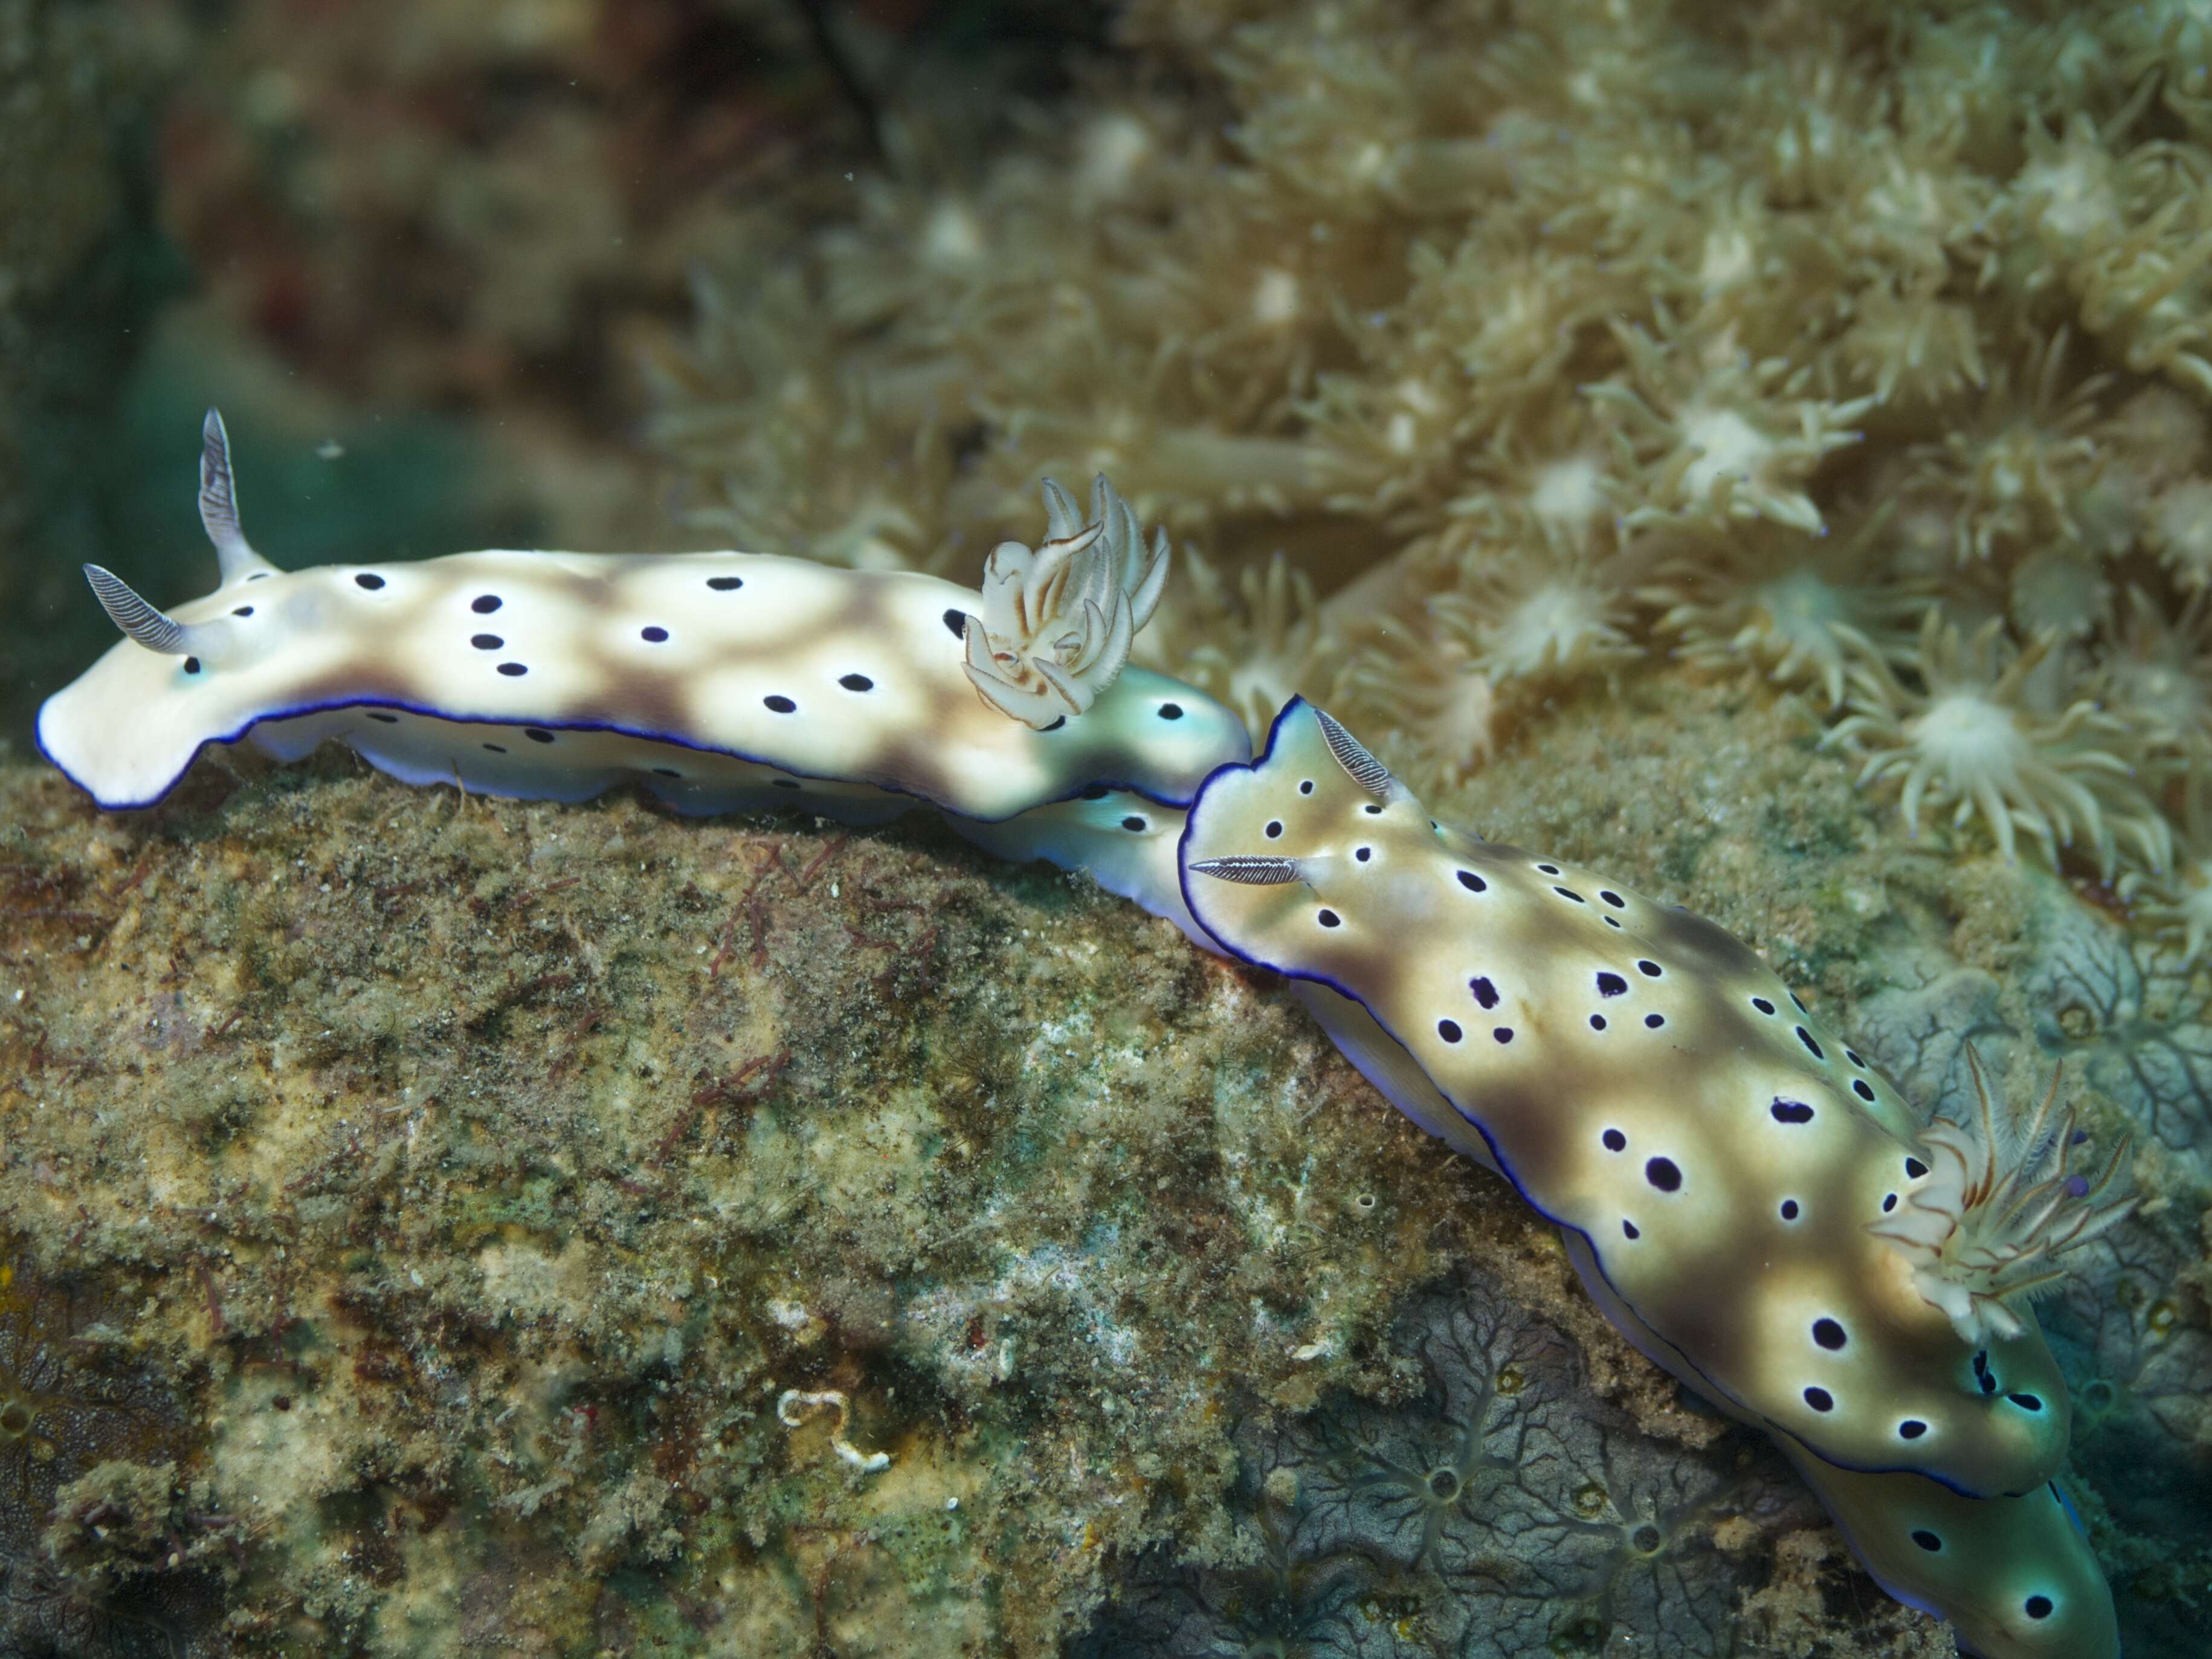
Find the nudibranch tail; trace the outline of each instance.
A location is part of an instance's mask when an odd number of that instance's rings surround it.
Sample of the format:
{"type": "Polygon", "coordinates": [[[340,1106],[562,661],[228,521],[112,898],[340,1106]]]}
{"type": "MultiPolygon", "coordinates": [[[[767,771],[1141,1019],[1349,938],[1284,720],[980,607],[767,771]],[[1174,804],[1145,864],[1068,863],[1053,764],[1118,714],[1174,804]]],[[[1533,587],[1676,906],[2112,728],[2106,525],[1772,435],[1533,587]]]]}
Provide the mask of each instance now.
{"type": "Polygon", "coordinates": [[[2116,1192],[2132,1146],[2125,1135],[2100,1165],[2087,1174],[2073,1167],[2073,1152],[2086,1140],[2071,1107],[2058,1108],[2060,1072],[2056,1069],[2041,1103],[2026,1114],[2008,1107],[2000,1114],[1973,1049],[1966,1051],[1978,1104],[1974,1118],[1960,1123],[1938,1118],[1923,1136],[1932,1173],[1898,1211],[1872,1225],[1871,1231],[1897,1246],[1912,1266],[1915,1285],[1926,1299],[1949,1316],[1962,1342],[2016,1337],[2024,1327],[2014,1306],[2055,1288],[2068,1272],[2063,1257],[2114,1227],[2136,1207],[2137,1195],[2116,1192]]]}
{"type": "Polygon", "coordinates": [[[1754,953],[1711,924],[1589,871],[1443,829],[1338,723],[1300,700],[1279,716],[1260,759],[1212,774],[1191,809],[1182,845],[1184,902],[1226,953],[1352,998],[1372,1018],[1377,1067],[1397,1080],[1385,1039],[1428,1076],[1434,1096],[1395,1086],[1393,1099],[1415,1101],[1457,1149],[1495,1164],[1539,1211],[1578,1238],[1601,1301],[1699,1393],[1846,1468],[1918,1472],[1976,1497],[2033,1491],[2063,1461],[2069,1411],[2063,1378],[2033,1323],[1970,1344],[1915,1289],[1892,1242],[1868,1230],[1934,1179],[1913,1137],[1920,1119],[1887,1079],[1799,1002],[1754,953]]]}
{"type": "Polygon", "coordinates": [[[2016,1497],[1971,1500],[1915,1474],[1858,1474],[1837,1468],[1784,1439],[1783,1447],[1872,1576],[1894,1598],[1950,1621],[1961,1651],[1984,1659],[2117,1659],[2122,1649],[2112,1595],[2076,1516],[2052,1482],[2016,1497]]]}
{"type": "Polygon", "coordinates": [[[1091,519],[1085,523],[1063,488],[1049,479],[1043,485],[1048,535],[1034,548],[1013,540],[999,543],[986,561],[981,616],[969,618],[964,636],[965,672],[981,697],[1006,716],[1040,729],[1062,716],[1084,713],[1123,671],[1135,637],[1156,609],[1169,571],[1169,546],[1164,530],[1158,531],[1149,549],[1133,511],[1102,474],[1094,482],[1091,519]]]}

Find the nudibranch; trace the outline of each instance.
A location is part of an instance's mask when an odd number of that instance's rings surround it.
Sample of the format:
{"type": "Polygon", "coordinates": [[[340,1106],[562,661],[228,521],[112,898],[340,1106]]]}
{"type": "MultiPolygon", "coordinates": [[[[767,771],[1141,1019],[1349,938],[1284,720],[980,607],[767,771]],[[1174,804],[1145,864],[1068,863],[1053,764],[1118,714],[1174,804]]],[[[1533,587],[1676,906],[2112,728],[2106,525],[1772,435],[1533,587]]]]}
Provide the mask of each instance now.
{"type": "Polygon", "coordinates": [[[643,557],[487,551],[416,563],[277,570],[241,534],[222,424],[211,411],[203,431],[200,511],[222,566],[215,594],[163,613],[97,566],[86,575],[125,639],[40,711],[41,751],[105,808],[158,802],[208,745],[246,741],[285,759],[333,738],[401,780],[572,802],[629,782],[689,813],[787,807],[867,824],[925,805],[993,852],[1085,869],[1215,951],[1278,971],[1357,1066],[1416,1122],[1509,1180],[1561,1233],[1591,1296],[1632,1341],[1696,1392],[1777,1438],[1885,1589],[1954,1622],[1968,1649],[2000,1659],[2118,1653],[2110,1592],[2053,1476],[2067,1450],[2069,1400],[2027,1302],[2061,1272],[2063,1253],[2119,1220],[2124,1144],[2087,1170],[2073,1162],[2082,1138],[2052,1093],[2024,1119],[1999,1113],[1977,1069],[1978,1120],[1924,1125],[1891,1081],[1802,1004],[1752,950],[1715,925],[1575,866],[1445,828],[1341,726],[1300,698],[1281,711],[1256,762],[1237,716],[1194,687],[1128,665],[1131,643],[1160,599],[1169,554],[1101,478],[1088,515],[1048,482],[1045,540],[994,548],[981,593],[933,578],[739,552],[643,557]]]}
{"type": "Polygon", "coordinates": [[[126,637],[40,709],[36,737],[45,755],[106,808],[147,807],[172,790],[203,747],[242,741],[288,761],[334,739],[403,782],[455,784],[477,793],[578,802],[632,782],[685,813],[791,808],[868,823],[926,804],[1006,854],[1095,869],[1107,886],[1180,920],[1172,858],[1179,814],[1211,769],[1249,753],[1238,717],[1198,690],[1127,662],[1131,638],[1158,598],[1168,561],[1164,536],[1147,551],[1133,513],[1101,478],[1087,527],[1056,485],[1045,486],[1050,538],[1036,550],[1001,544],[985,593],[920,574],[848,570],[769,554],[597,555],[491,550],[422,561],[278,570],[241,534],[224,428],[212,410],[204,426],[199,507],[221,568],[215,593],[163,613],[99,566],[86,567],[94,593],[126,637]]]}
{"type": "Polygon", "coordinates": [[[2095,1652],[2112,1615],[2100,1577],[2048,1485],[2067,1449],[2065,1384],[2023,1300],[2066,1248],[2116,1221],[2117,1152],[2094,1180],[2066,1168],[2073,1125],[2039,1112],[2014,1177],[1995,1178],[1996,1150],[1960,1126],[1926,1134],[1893,1083],[1800,1001],[1753,952],[1716,925],[1577,867],[1447,829],[1331,717],[1299,698],[1279,715],[1261,758],[1217,772],[1190,808],[1180,856],[1189,913],[1229,955],[1289,976],[1347,1054],[1415,1120],[1508,1179],[1562,1234],[1592,1296],[1644,1351],[1723,1409],[1774,1434],[1815,1477],[1870,1566],[1902,1596],[1983,1630],[2066,1630],[2072,1647],[1989,1644],[1990,1652],[2095,1652]],[[2014,1569],[1996,1577],[1973,1571],[1996,1536],[2014,1569]],[[2014,1582],[2032,1583],[2010,1607],[1990,1598],[2014,1582]]]}

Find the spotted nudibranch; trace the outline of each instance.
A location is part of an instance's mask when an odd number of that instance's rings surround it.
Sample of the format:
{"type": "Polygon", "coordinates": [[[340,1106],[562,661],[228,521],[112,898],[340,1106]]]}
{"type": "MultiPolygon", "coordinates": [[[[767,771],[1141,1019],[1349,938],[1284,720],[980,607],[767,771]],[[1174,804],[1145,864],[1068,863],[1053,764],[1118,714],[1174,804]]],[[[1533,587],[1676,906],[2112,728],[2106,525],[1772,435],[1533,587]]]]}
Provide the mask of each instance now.
{"type": "Polygon", "coordinates": [[[1717,1406],[1776,1436],[1893,1595],[1954,1619],[1962,1638],[1990,1656],[2117,1654],[2113,1607],[2092,1553],[2051,1481],[2066,1451],[2069,1405],[2063,1381],[2024,1301],[2069,1248],[2118,1222],[2128,1204],[2112,1199],[2124,1145],[2088,1176],[2069,1168],[2075,1127],[2046,1101],[2027,1127],[2027,1149],[2002,1176],[1986,1089],[1981,1125],[1923,1129],[1892,1083],[1802,1004],[1753,951],[1715,924],[1580,868],[1448,829],[1328,715],[1297,698],[1277,718],[1258,760],[1226,765],[1206,782],[1189,813],[1178,858],[1190,915],[1229,955],[1284,974],[1353,1063],[1417,1123],[1506,1178],[1553,1223],[1594,1299],[1646,1353],[1717,1406]]]}
{"type": "Polygon", "coordinates": [[[1058,486],[1047,485],[1048,540],[994,548],[984,593],[919,574],[846,570],[789,557],[734,552],[643,557],[487,550],[421,561],[282,571],[252,549],[241,531],[224,426],[211,410],[203,429],[200,509],[222,574],[215,593],[163,613],[99,566],[86,567],[94,594],[127,637],[41,707],[35,732],[41,753],[106,808],[143,808],[163,798],[206,746],[244,741],[287,761],[334,739],[402,782],[454,784],[483,794],[578,802],[632,782],[680,811],[706,814],[790,807],[865,824],[927,805],[999,853],[1091,869],[1105,886],[1183,923],[1171,865],[1180,813],[1211,769],[1250,753],[1240,718],[1200,691],[1127,662],[1131,639],[1157,600],[1167,564],[1164,536],[1148,551],[1127,506],[1099,479],[1088,525],[1058,486]]]}
{"type": "Polygon", "coordinates": [[[2117,1654],[2112,1600],[2051,1477],[2066,1451],[2068,1397],[2025,1299],[2058,1271],[2057,1257],[2124,1213],[2110,1195],[2125,1149],[2085,1174],[2054,1093],[2021,1132],[2001,1132],[1985,1090],[1980,1124],[1923,1125],[1898,1091],[1722,929],[1577,868],[1445,829],[1335,721],[1294,699],[1256,762],[1236,715],[1193,687],[1127,665],[1131,642],[1159,597],[1169,555],[1101,479],[1088,516],[1048,484],[1046,540],[994,549],[981,593],[920,575],[849,571],[769,555],[597,556],[493,551],[413,563],[278,571],[244,540],[222,424],[211,411],[203,433],[201,510],[222,570],[216,594],[164,613],[96,566],[88,579],[126,638],[40,711],[41,751],[105,808],[158,802],[207,745],[248,741],[283,759],[335,738],[401,780],[572,802],[632,782],[685,812],[789,807],[864,824],[927,806],[994,852],[1086,869],[1216,952],[1279,970],[1357,1066],[1416,1122],[1509,1179],[1561,1232],[1593,1297],[1643,1351],[1723,1409],[1774,1435],[1881,1583],[1899,1598],[1952,1619],[1967,1648],[1998,1658],[2117,1654]]]}

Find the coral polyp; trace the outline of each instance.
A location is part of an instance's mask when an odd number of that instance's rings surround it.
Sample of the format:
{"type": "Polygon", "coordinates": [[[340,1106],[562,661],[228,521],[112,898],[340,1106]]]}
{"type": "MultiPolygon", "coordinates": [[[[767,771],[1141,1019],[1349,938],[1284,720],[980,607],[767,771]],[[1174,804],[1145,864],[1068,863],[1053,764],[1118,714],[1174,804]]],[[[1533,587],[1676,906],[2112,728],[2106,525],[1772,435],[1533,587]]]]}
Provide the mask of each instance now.
{"type": "Polygon", "coordinates": [[[1642,472],[1643,504],[1627,517],[1631,525],[1693,522],[1718,528],[1734,520],[1763,518],[1809,533],[1822,528],[1822,515],[1804,486],[1825,456],[1859,442],[1856,423],[1875,405],[1873,397],[1834,401],[1813,396],[1809,374],[1782,359],[1753,360],[1726,330],[1704,341],[1657,339],[1637,328],[1616,326],[1614,332],[1626,361],[1624,375],[1585,387],[1585,394],[1627,412],[1623,435],[1642,472]]]}
{"type": "Polygon", "coordinates": [[[2078,839],[2100,874],[2112,874],[2121,846],[2149,868],[2162,868],[2170,857],[2171,832],[2154,803],[2135,783],[2125,724],[2085,698],[2048,714],[2036,704],[2032,678],[2053,648],[2048,638],[2018,651],[2002,637],[2002,620],[1994,618],[1969,637],[1931,607],[1922,626],[1913,665],[1923,689],[1909,689],[1885,662],[1863,663],[1852,671],[1849,716],[1830,731],[1826,742],[1870,747],[1857,781],[1899,780],[1900,810],[1909,833],[1918,834],[1923,807],[1949,808],[1954,828],[1979,816],[2005,859],[2015,858],[2023,833],[2053,868],[2078,839]]]}
{"type": "Polygon", "coordinates": [[[1678,656],[1701,667],[1716,669],[1746,662],[1764,668],[1777,684],[1812,684],[1832,709],[1843,704],[1849,672],[1857,663],[1893,660],[1910,652],[1913,636],[1904,625],[1925,609],[1932,588],[1925,581],[1882,578],[1874,552],[1886,528],[1888,514],[1876,513],[1852,536],[1818,540],[1790,535],[1733,537],[1718,558],[1701,546],[1686,548],[1664,562],[1638,596],[1663,607],[1655,625],[1661,633],[1679,636],[1678,656]]]}
{"type": "Polygon", "coordinates": [[[1624,583],[1602,561],[1586,556],[1556,558],[1516,549],[1498,552],[1476,545],[1462,555],[1466,572],[1459,590],[1431,597],[1426,607],[1440,639],[1454,643],[1471,668],[1498,682],[1558,680],[1641,656],[1644,649],[1631,634],[1632,617],[1624,583]]]}

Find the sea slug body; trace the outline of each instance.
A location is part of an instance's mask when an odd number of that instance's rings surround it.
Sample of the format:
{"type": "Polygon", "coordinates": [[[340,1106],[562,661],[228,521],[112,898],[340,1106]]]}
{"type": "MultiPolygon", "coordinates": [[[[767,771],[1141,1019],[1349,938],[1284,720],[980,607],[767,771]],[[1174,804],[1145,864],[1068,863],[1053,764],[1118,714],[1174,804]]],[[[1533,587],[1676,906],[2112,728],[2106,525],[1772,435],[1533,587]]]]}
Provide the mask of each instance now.
{"type": "Polygon", "coordinates": [[[1772,1434],[1892,1594],[1954,1620],[1965,1644],[1994,1659],[2118,1654],[2111,1595],[2054,1479],[2068,1449],[2069,1395],[2026,1300],[2063,1271],[2063,1254],[2121,1219],[2124,1145],[2077,1168],[2074,1126],[2052,1095],[2019,1121],[1981,1088],[1979,1122],[1926,1125],[1891,1081],[1797,1000],[1753,951],[1717,926],[1583,869],[1443,827],[1343,726],[1299,698],[1281,711],[1256,761],[1237,714],[1191,686],[1127,665],[1132,638],[1158,603],[1169,557],[1102,478],[1087,515],[1048,484],[1046,540],[994,549],[982,593],[920,575],[840,570],[769,555],[596,556],[490,551],[421,562],[278,571],[240,534],[222,423],[204,428],[201,513],[222,566],[216,593],[164,613],[96,566],[87,576],[125,638],[40,711],[41,751],[106,808],[157,802],[206,746],[248,741],[283,759],[336,738],[400,780],[572,802],[632,782],[684,812],[793,808],[866,824],[926,806],[992,852],[1087,870],[1214,951],[1279,972],[1352,1061],[1412,1119],[1509,1180],[1561,1233],[1594,1300],[1646,1354],[1723,1409],[1772,1434]]]}
{"type": "MultiPolygon", "coordinates": [[[[2091,1177],[2023,1165],[2014,1180],[1995,1172],[1996,1131],[1944,1125],[1923,1131],[1890,1081],[1796,998],[1753,953],[1716,926],[1586,870],[1445,828],[1334,719],[1297,699],[1278,717],[1262,755],[1208,778],[1189,814],[1181,857],[1190,913],[1230,955],[1289,975],[1355,1063],[1424,1126],[1506,1176],[1562,1233],[1593,1297],[1648,1354],[1708,1399],[1776,1436],[1845,1524],[1865,1561],[1904,1599],[1954,1615],[1992,1654],[2116,1652],[2109,1597],[2079,1534],[2047,1486],[2066,1452],[2069,1410],[2063,1378],[2017,1292],[2067,1248],[2125,1213],[2109,1196],[2120,1155],[2091,1177]],[[2010,1237],[2003,1217],[2027,1219],[2027,1236],[2010,1237]],[[1961,1541],[1930,1551],[1914,1534],[1961,1541]]],[[[2048,1161],[2074,1140],[2045,1104],[2022,1139],[2048,1161]]]]}
{"type": "MultiPolygon", "coordinates": [[[[222,563],[216,592],[163,613],[97,566],[87,570],[95,594],[128,637],[41,708],[36,730],[41,753],[106,808],[156,803],[208,745],[245,741],[287,761],[335,739],[402,782],[456,784],[474,793],[578,802],[631,782],[686,813],[798,808],[861,824],[933,806],[1006,855],[1094,867],[1114,890],[1179,920],[1172,871],[1124,852],[1163,808],[1185,805],[1210,769],[1249,753],[1243,722],[1195,688],[1125,663],[1136,609],[1157,600],[1165,544],[1146,553],[1133,515],[1101,479],[1091,527],[1048,540],[1032,560],[1014,543],[995,551],[990,595],[915,573],[854,571],[761,553],[634,556],[486,551],[422,561],[280,571],[250,549],[240,531],[224,430],[212,411],[204,430],[202,515],[222,563]],[[1064,801],[1066,809],[1009,826],[1020,814],[1064,801]],[[1000,616],[1018,619],[1018,637],[997,635],[1000,616]]],[[[1048,485],[1052,522],[1065,528],[1073,505],[1048,485]]]]}

